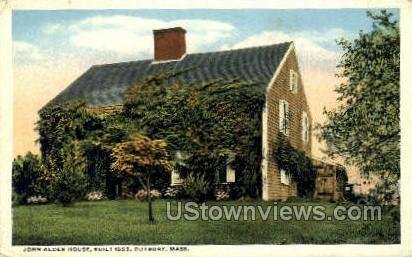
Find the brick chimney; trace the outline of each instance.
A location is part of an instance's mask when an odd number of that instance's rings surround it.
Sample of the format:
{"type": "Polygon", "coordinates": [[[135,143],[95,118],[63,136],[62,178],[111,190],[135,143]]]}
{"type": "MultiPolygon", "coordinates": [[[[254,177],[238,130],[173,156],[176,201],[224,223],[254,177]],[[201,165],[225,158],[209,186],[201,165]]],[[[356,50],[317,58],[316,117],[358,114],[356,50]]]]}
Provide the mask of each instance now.
{"type": "Polygon", "coordinates": [[[176,28],[161,29],[157,30],[153,30],[154,38],[154,61],[160,61],[177,60],[181,58],[186,52],[186,45],[185,38],[186,30],[180,27],[174,27],[176,28]]]}

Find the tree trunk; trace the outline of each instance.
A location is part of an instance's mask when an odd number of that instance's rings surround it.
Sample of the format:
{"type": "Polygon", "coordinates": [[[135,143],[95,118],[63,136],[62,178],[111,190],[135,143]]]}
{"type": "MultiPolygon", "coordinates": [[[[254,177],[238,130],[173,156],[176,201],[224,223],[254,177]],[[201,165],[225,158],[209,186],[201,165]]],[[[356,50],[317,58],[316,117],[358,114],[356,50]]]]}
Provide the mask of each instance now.
{"type": "Polygon", "coordinates": [[[150,223],[154,222],[153,212],[152,207],[151,195],[150,182],[150,174],[148,174],[147,177],[147,191],[148,207],[148,211],[149,221],[150,223]]]}

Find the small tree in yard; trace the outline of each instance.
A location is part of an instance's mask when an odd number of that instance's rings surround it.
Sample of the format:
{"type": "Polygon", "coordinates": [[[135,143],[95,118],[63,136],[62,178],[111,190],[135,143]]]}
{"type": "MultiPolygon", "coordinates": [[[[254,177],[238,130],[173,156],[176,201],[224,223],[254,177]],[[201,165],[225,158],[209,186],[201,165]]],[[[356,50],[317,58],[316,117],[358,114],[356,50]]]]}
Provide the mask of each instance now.
{"type": "Polygon", "coordinates": [[[151,197],[151,183],[152,175],[160,171],[170,171],[173,167],[173,163],[171,160],[167,150],[167,143],[163,140],[153,140],[141,134],[134,134],[128,139],[130,140],[117,144],[112,151],[112,156],[114,160],[112,164],[112,169],[121,172],[126,175],[134,177],[137,179],[144,178],[146,182],[146,186],[148,203],[148,215],[150,223],[154,221],[151,197]]]}

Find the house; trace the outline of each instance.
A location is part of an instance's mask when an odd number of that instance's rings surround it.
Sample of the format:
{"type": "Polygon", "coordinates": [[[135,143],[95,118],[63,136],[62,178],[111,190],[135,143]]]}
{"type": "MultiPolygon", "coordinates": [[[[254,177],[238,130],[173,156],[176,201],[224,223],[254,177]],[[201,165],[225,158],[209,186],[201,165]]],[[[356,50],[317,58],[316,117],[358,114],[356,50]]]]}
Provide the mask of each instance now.
{"type": "MultiPolygon", "coordinates": [[[[291,42],[233,50],[190,54],[186,53],[185,29],[179,27],[166,29],[154,30],[154,59],[99,65],[94,65],[51,101],[57,103],[74,99],[83,99],[94,107],[111,109],[121,107],[123,100],[123,95],[129,86],[144,79],[149,75],[157,74],[167,71],[178,71],[195,66],[197,68],[178,75],[177,79],[184,82],[205,81],[236,78],[245,80],[258,82],[266,93],[266,99],[262,114],[262,161],[261,165],[262,185],[262,199],[267,200],[284,200],[291,196],[296,196],[297,192],[296,183],[287,176],[284,170],[279,169],[272,157],[272,150],[276,146],[278,133],[283,133],[289,140],[292,146],[303,151],[311,157],[311,142],[312,120],[299,67],[294,44],[291,42]]],[[[229,166],[226,170],[226,182],[235,181],[234,172],[229,166]]],[[[179,183],[177,174],[172,174],[172,183],[179,183]]]]}

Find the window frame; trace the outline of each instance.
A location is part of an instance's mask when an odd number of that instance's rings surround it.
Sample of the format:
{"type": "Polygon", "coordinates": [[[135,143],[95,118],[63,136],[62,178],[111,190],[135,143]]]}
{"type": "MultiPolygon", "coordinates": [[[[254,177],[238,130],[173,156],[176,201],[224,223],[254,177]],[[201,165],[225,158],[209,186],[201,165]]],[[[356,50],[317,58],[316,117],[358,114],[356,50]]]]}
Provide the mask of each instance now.
{"type": "Polygon", "coordinates": [[[310,128],[309,123],[309,118],[306,112],[304,111],[302,111],[302,117],[301,121],[302,131],[301,130],[302,135],[301,136],[302,140],[305,144],[309,142],[309,132],[310,128]]]}
{"type": "Polygon", "coordinates": [[[292,93],[297,94],[298,92],[298,78],[299,80],[298,72],[292,69],[290,69],[289,80],[289,88],[292,93]]]}
{"type": "Polygon", "coordinates": [[[288,175],[284,169],[280,169],[280,176],[281,184],[285,185],[290,186],[291,182],[290,175],[288,175]]]}
{"type": "Polygon", "coordinates": [[[290,125],[289,104],[286,100],[282,99],[279,102],[279,128],[280,132],[287,136],[289,136],[290,125]]]}

